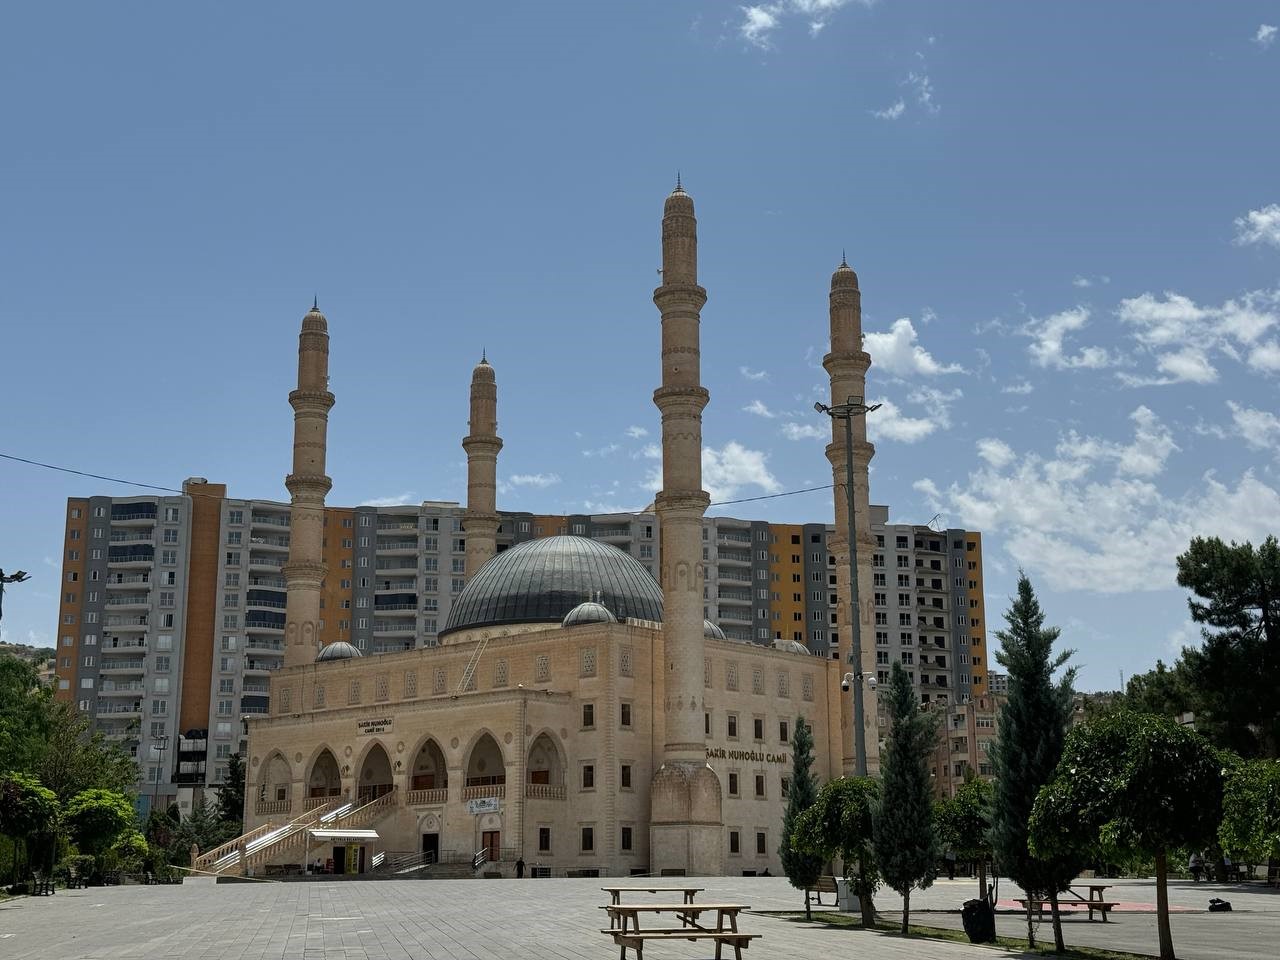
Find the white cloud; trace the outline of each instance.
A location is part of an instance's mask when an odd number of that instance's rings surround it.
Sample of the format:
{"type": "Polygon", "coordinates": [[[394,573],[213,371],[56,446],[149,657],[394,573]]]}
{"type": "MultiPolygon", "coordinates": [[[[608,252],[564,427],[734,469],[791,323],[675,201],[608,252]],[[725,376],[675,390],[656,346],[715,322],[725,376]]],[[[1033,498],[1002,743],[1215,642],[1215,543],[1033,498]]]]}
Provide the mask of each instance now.
{"type": "Polygon", "coordinates": [[[766,381],[770,378],[768,372],[764,370],[755,371],[744,365],[739,367],[740,374],[746,379],[752,381],[766,381]]]}
{"type": "Polygon", "coordinates": [[[892,440],[908,444],[918,442],[933,433],[939,427],[936,422],[928,418],[908,417],[892,400],[880,399],[881,408],[868,421],[867,429],[869,437],[874,441],[892,440]]]}
{"type": "Polygon", "coordinates": [[[932,509],[954,513],[967,526],[1003,536],[1012,559],[1056,590],[1089,590],[1108,594],[1173,588],[1176,556],[1196,534],[1255,542],[1280,525],[1280,493],[1247,471],[1233,487],[1206,473],[1195,489],[1181,496],[1166,495],[1155,483],[1175,445],[1169,431],[1148,408],[1139,407],[1132,415],[1134,437],[1127,443],[1074,435],[1064,436],[1050,458],[1029,452],[1017,453],[1002,468],[989,463],[945,490],[918,482],[915,488],[929,498],[932,509]]]}
{"type": "Polygon", "coordinates": [[[1187,382],[1203,384],[1218,380],[1218,373],[1203,350],[1195,347],[1187,347],[1178,351],[1160,356],[1157,363],[1158,369],[1170,379],[1166,382],[1187,382]]]}
{"type": "Polygon", "coordinates": [[[1015,455],[1011,447],[1003,441],[995,438],[983,438],[978,441],[977,446],[979,455],[994,468],[1000,469],[1006,466],[1015,459],[1015,455]]]}
{"type": "Polygon", "coordinates": [[[876,0],[775,0],[775,2],[740,7],[743,17],[738,26],[740,36],[751,45],[761,49],[771,49],[772,37],[785,18],[798,17],[806,20],[810,37],[816,37],[821,33],[834,13],[842,7],[855,2],[863,6],[871,6],[876,0]]]}
{"type": "Polygon", "coordinates": [[[646,428],[636,425],[632,425],[625,430],[625,434],[632,439],[639,439],[647,436],[649,432],[646,428]]]}
{"type": "Polygon", "coordinates": [[[1078,288],[1091,288],[1097,285],[1105,285],[1110,283],[1110,277],[1105,275],[1090,276],[1078,275],[1072,279],[1072,285],[1078,288]]]}
{"type": "Polygon", "coordinates": [[[757,416],[770,419],[774,418],[776,414],[770,410],[763,402],[757,399],[753,399],[748,405],[743,408],[744,411],[757,416]]]}
{"type": "Polygon", "coordinates": [[[619,444],[615,443],[610,443],[594,449],[585,449],[581,451],[583,457],[591,458],[596,457],[608,457],[615,453],[621,448],[619,444]]]}
{"type": "Polygon", "coordinates": [[[1235,243],[1239,245],[1254,244],[1266,244],[1280,248],[1280,204],[1271,204],[1256,210],[1249,210],[1246,215],[1235,220],[1236,234],[1235,243]]]}
{"type": "Polygon", "coordinates": [[[1280,341],[1272,340],[1255,347],[1248,356],[1248,365],[1267,373],[1280,373],[1280,341]]]}
{"type": "Polygon", "coordinates": [[[1090,315],[1089,309],[1080,305],[1042,319],[1034,319],[1022,331],[1035,340],[1028,349],[1037,366],[1061,369],[1098,369],[1113,365],[1118,361],[1105,348],[1089,345],[1072,354],[1066,350],[1066,340],[1069,334],[1078,331],[1087,325],[1090,315]]]}
{"type": "Polygon", "coordinates": [[[362,505],[368,506],[379,507],[402,506],[417,502],[416,495],[412,492],[407,492],[397,495],[387,496],[363,500],[362,505]]]}
{"type": "Polygon", "coordinates": [[[1022,395],[1033,393],[1034,387],[1029,381],[1023,380],[1016,383],[1007,385],[1001,389],[1001,393],[1005,394],[1022,395]]]}
{"type": "Polygon", "coordinates": [[[1250,448],[1257,450],[1272,450],[1280,452],[1280,417],[1269,411],[1245,407],[1228,400],[1228,406],[1231,412],[1235,431],[1246,443],[1250,448]]]}
{"type": "Polygon", "coordinates": [[[817,440],[830,439],[830,428],[822,425],[809,423],[786,422],[781,429],[783,436],[790,440],[796,441],[810,439],[817,440]]]}
{"type": "Polygon", "coordinates": [[[916,330],[909,319],[901,318],[894,321],[888,333],[867,333],[864,338],[864,348],[872,356],[872,363],[890,373],[900,376],[930,376],[965,372],[959,364],[940,364],[918,343],[916,330]]]}
{"type": "MultiPolygon", "coordinates": [[[[745,487],[754,487],[766,494],[779,492],[782,486],[769,470],[767,464],[768,456],[765,452],[751,449],[731,440],[718,449],[704,445],[702,451],[702,485],[714,502],[732,499],[745,487]]],[[[662,451],[655,444],[646,448],[645,455],[658,462],[646,473],[644,484],[648,490],[657,491],[662,488],[662,451]]]]}
{"type": "Polygon", "coordinates": [[[1278,29],[1276,25],[1261,24],[1253,38],[1253,42],[1265,49],[1269,48],[1276,40],[1278,29]]]}
{"type": "Polygon", "coordinates": [[[896,120],[902,116],[906,108],[905,101],[899,98],[895,103],[883,109],[870,111],[872,116],[879,119],[896,120]]]}
{"type": "Polygon", "coordinates": [[[561,478],[557,474],[551,473],[539,473],[535,474],[514,474],[507,479],[512,486],[529,486],[543,489],[559,483],[561,478]]]}
{"type": "Polygon", "coordinates": [[[930,78],[927,74],[911,72],[903,84],[911,87],[915,95],[917,103],[927,112],[932,115],[936,115],[940,109],[933,98],[933,88],[930,78]]]}

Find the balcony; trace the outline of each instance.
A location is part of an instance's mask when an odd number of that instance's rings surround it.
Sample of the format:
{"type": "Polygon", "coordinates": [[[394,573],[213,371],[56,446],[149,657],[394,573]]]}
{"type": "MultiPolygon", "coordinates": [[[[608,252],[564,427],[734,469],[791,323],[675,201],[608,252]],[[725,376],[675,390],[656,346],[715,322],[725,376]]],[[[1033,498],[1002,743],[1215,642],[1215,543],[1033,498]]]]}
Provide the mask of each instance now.
{"type": "Polygon", "coordinates": [[[114,544],[147,543],[147,544],[154,543],[154,533],[150,530],[145,531],[127,532],[112,532],[109,538],[109,543],[114,544]]]}
{"type": "Polygon", "coordinates": [[[719,571],[719,580],[726,580],[739,582],[750,583],[751,579],[749,573],[733,570],[722,570],[719,571]]]}
{"type": "Polygon", "coordinates": [[[247,695],[268,695],[270,690],[269,684],[245,682],[242,686],[242,694],[247,695]]]}
{"type": "Polygon", "coordinates": [[[718,600],[722,602],[752,604],[751,595],[749,591],[741,591],[725,590],[721,589],[718,593],[718,600]]]}
{"type": "Polygon", "coordinates": [[[249,566],[250,570],[280,570],[285,564],[285,560],[274,556],[270,556],[257,552],[251,552],[249,559],[249,566]]]}
{"type": "Polygon", "coordinates": [[[286,609],[287,605],[285,601],[257,599],[247,599],[246,608],[255,608],[286,609]]]}
{"type": "Polygon", "coordinates": [[[505,784],[491,784],[490,785],[464,786],[462,792],[462,801],[494,797],[501,799],[505,798],[505,784]]]}
{"type": "Polygon", "coordinates": [[[717,542],[726,542],[750,544],[751,540],[750,534],[746,532],[739,532],[720,530],[717,533],[717,542]]]}
{"type": "Polygon", "coordinates": [[[412,553],[416,554],[418,550],[418,541],[414,539],[407,540],[401,539],[395,540],[379,540],[376,549],[379,555],[387,553],[412,553]]]}
{"type": "Polygon", "coordinates": [[[257,659],[247,659],[245,666],[245,674],[261,674],[273,672],[282,666],[282,662],[257,659]]]}
{"type": "Polygon", "coordinates": [[[378,535],[388,534],[397,531],[412,531],[416,532],[418,529],[417,519],[412,520],[394,521],[380,521],[377,525],[377,531],[378,535]]]}
{"type": "Polygon", "coordinates": [[[726,563],[750,565],[751,561],[751,556],[750,551],[735,550],[727,549],[720,549],[718,552],[718,559],[721,564],[726,563]]]}
{"type": "Polygon", "coordinates": [[[407,621],[395,621],[375,622],[372,629],[373,634],[407,634],[411,635],[416,634],[416,620],[409,620],[407,621]]]}
{"type": "Polygon", "coordinates": [[[136,659],[122,660],[114,659],[110,661],[104,660],[100,667],[100,673],[105,675],[107,674],[131,672],[140,672],[144,670],[145,660],[141,659],[136,659]]]}
{"type": "Polygon", "coordinates": [[[129,505],[117,513],[114,508],[110,519],[113,526],[120,525],[153,525],[157,519],[157,510],[155,505],[138,504],[136,505],[129,505]]]}
{"type": "Polygon", "coordinates": [[[288,551],[290,542],[288,537],[260,536],[255,536],[250,538],[249,543],[251,550],[255,550],[260,549],[272,551],[281,550],[288,551]]]}
{"type": "Polygon", "coordinates": [[[631,534],[630,527],[607,527],[597,528],[592,531],[591,536],[594,539],[631,539],[631,534]]]}
{"type": "Polygon", "coordinates": [[[399,559],[390,559],[385,561],[379,560],[376,565],[376,571],[416,571],[417,567],[417,561],[413,558],[403,558],[399,559]]]}
{"type": "Polygon", "coordinates": [[[245,643],[246,651],[255,651],[271,653],[282,653],[284,649],[284,644],[283,640],[262,636],[246,636],[245,643]]]}
{"type": "Polygon", "coordinates": [[[251,576],[248,580],[249,586],[257,586],[273,588],[283,590],[287,588],[287,581],[282,577],[256,576],[251,576]]]}
{"type": "Polygon", "coordinates": [[[142,682],[113,682],[107,681],[102,684],[99,690],[99,695],[104,697],[111,696],[124,696],[138,694],[144,692],[145,686],[142,682]]]}
{"type": "Polygon", "coordinates": [[[414,602],[406,603],[383,604],[381,605],[375,604],[374,609],[375,614],[399,611],[416,611],[418,606],[416,600],[414,602]]]}
{"type": "Polygon", "coordinates": [[[750,608],[746,610],[722,607],[719,612],[721,620],[733,620],[743,622],[749,622],[753,619],[750,608]]]}
{"type": "Polygon", "coordinates": [[[546,784],[526,783],[525,788],[525,798],[530,799],[564,800],[566,796],[566,787],[561,784],[546,784]]]}
{"type": "Polygon", "coordinates": [[[405,592],[416,593],[417,587],[417,581],[415,577],[411,579],[387,580],[379,581],[375,586],[375,595],[379,593],[396,592],[405,592]]]}
{"type": "Polygon", "coordinates": [[[251,527],[264,526],[289,529],[290,524],[290,520],[288,516],[261,514],[256,513],[251,516],[251,527]]]}
{"type": "Polygon", "coordinates": [[[144,616],[106,616],[104,620],[104,626],[119,632],[131,631],[145,631],[148,625],[148,618],[144,616]]]}
{"type": "Polygon", "coordinates": [[[247,631],[257,631],[266,632],[272,634],[283,634],[284,630],[284,624],[270,620],[246,617],[245,627],[247,631]]]}
{"type": "Polygon", "coordinates": [[[129,595],[109,596],[105,602],[105,606],[111,608],[121,608],[146,609],[150,607],[150,598],[148,593],[141,595],[129,595]]]}
{"type": "Polygon", "coordinates": [[[150,567],[154,565],[154,558],[153,553],[116,552],[115,548],[109,548],[108,567],[130,568],[135,569],[145,567],[150,567]]]}
{"type": "Polygon", "coordinates": [[[100,648],[101,654],[106,655],[120,653],[127,654],[139,651],[145,651],[147,644],[145,638],[121,639],[123,638],[105,638],[100,648]]]}
{"type": "Polygon", "coordinates": [[[127,717],[141,717],[142,705],[140,700],[129,704],[100,704],[97,709],[96,714],[99,718],[106,717],[122,718],[127,717]]]}
{"type": "Polygon", "coordinates": [[[431,789],[409,790],[406,795],[408,806],[443,805],[447,799],[447,788],[431,789]]]}
{"type": "Polygon", "coordinates": [[[150,584],[150,573],[128,575],[118,574],[105,581],[105,586],[108,590],[119,589],[140,589],[139,584],[150,584]]]}

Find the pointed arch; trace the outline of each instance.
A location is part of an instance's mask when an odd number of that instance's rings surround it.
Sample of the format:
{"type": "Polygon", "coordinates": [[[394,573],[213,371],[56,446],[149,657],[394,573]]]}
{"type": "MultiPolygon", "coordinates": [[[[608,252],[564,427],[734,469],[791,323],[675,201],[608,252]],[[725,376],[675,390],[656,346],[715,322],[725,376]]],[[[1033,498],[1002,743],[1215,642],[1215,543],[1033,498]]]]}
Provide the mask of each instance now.
{"type": "Polygon", "coordinates": [[[389,752],[380,741],[376,740],[365,749],[356,767],[356,793],[358,805],[367,803],[394,790],[393,770],[389,752]]]}
{"type": "Polygon", "coordinates": [[[328,797],[336,797],[341,795],[341,775],[336,756],[327,745],[322,745],[315,753],[307,770],[306,793],[307,798],[328,797]]]}
{"type": "Polygon", "coordinates": [[[526,779],[529,784],[544,784],[558,786],[564,786],[566,774],[566,752],[558,737],[550,728],[544,727],[536,733],[529,743],[526,758],[526,779]]]}
{"type": "Polygon", "coordinates": [[[488,728],[483,728],[473,737],[466,753],[463,767],[466,786],[484,786],[506,783],[506,758],[497,738],[488,728]]]}
{"type": "Polygon", "coordinates": [[[410,756],[409,790],[427,790],[446,789],[448,785],[448,773],[446,755],[440,742],[432,735],[428,734],[422,738],[410,756]]]}

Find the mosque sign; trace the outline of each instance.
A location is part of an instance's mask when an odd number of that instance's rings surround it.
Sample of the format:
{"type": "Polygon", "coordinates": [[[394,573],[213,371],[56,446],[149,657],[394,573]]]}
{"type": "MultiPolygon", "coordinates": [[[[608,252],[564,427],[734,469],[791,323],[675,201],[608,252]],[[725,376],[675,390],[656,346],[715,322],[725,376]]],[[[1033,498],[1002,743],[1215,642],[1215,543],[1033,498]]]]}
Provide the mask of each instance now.
{"type": "Polygon", "coordinates": [[[785,765],[792,762],[786,753],[770,753],[752,750],[728,749],[721,747],[707,747],[706,752],[707,760],[722,759],[741,761],[753,763],[761,763],[785,765]]]}
{"type": "Polygon", "coordinates": [[[483,797],[469,800],[467,804],[468,815],[478,815],[486,813],[497,813],[499,810],[499,801],[497,797],[483,797]]]}
{"type": "Polygon", "coordinates": [[[357,733],[361,736],[368,736],[392,733],[393,718],[387,717],[374,719],[366,719],[357,721],[357,733]]]}

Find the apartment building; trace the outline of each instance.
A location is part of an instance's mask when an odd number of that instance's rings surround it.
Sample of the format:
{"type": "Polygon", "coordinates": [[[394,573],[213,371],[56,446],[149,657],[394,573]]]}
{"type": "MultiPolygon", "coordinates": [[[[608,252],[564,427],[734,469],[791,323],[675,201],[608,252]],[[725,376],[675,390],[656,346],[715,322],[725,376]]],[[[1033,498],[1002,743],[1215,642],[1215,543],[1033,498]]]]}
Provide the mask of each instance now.
{"type": "Polygon", "coordinates": [[[936,793],[940,796],[952,796],[970,775],[993,781],[995,774],[990,755],[997,732],[1000,708],[1008,698],[988,693],[972,697],[960,703],[934,702],[932,707],[938,720],[938,738],[931,766],[931,772],[936,793]]]}

